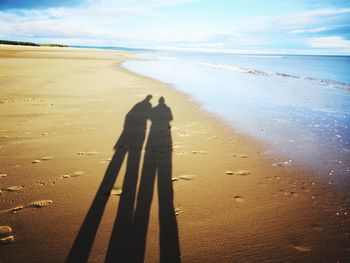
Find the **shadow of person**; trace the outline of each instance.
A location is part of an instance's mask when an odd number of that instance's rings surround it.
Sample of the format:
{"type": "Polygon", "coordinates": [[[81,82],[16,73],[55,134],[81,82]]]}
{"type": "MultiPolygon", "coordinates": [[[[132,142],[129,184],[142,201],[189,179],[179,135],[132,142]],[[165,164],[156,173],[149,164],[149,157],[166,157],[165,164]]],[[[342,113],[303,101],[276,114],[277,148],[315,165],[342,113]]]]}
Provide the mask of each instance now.
{"type": "Polygon", "coordinates": [[[123,131],[114,147],[115,152],[109,164],[102,181],[74,242],[68,255],[66,262],[78,263],[81,262],[87,262],[96,234],[99,225],[110,193],[114,185],[125,157],[128,154],[125,177],[123,183],[123,191],[120,202],[124,205],[118,209],[123,211],[122,221],[124,226],[131,225],[132,216],[134,208],[134,202],[138,177],[139,166],[141,154],[146,132],[147,122],[152,106],[150,102],[152,96],[148,95],[144,100],[134,105],[132,109],[126,114],[123,131]],[[128,200],[126,203],[125,198],[128,200]]]}
{"type": "MultiPolygon", "coordinates": [[[[157,106],[153,108],[149,117],[152,122],[146,145],[143,165],[141,175],[141,181],[139,187],[137,198],[137,205],[134,214],[131,231],[129,234],[128,249],[123,262],[143,262],[145,257],[146,240],[155,181],[157,177],[159,207],[160,251],[160,262],[181,262],[177,222],[173,202],[172,169],[172,141],[170,121],[173,119],[170,108],[166,105],[163,97],[161,97],[157,106]]],[[[107,254],[106,261],[110,262],[117,257],[116,250],[118,243],[116,241],[117,231],[111,235],[110,245],[107,254]]]]}

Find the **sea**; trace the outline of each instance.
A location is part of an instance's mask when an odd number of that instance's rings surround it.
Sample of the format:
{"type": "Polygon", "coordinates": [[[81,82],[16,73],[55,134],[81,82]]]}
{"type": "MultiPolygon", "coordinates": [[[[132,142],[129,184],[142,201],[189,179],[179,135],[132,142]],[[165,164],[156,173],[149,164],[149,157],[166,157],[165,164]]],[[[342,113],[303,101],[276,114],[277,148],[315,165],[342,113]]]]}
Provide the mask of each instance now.
{"type": "Polygon", "coordinates": [[[350,56],[288,55],[280,55],[268,54],[264,55],[238,54],[194,53],[186,52],[145,52],[137,55],[141,60],[134,60],[124,61],[123,66],[128,70],[171,84],[174,88],[187,94],[200,104],[204,110],[230,124],[237,131],[245,133],[266,143],[268,147],[266,154],[281,154],[286,158],[283,162],[275,163],[276,167],[302,164],[312,168],[321,175],[326,175],[330,183],[350,186],[350,56]]]}

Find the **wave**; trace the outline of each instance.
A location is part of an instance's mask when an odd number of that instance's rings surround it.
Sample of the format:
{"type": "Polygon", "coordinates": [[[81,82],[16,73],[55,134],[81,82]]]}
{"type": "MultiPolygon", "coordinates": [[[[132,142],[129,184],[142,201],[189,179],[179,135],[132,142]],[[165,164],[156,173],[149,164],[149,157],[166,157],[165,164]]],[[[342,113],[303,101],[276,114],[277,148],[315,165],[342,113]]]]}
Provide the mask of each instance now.
{"type": "MultiPolygon", "coordinates": [[[[282,78],[287,79],[302,80],[328,87],[341,89],[346,91],[350,91],[350,85],[332,80],[314,78],[312,77],[304,77],[285,73],[279,72],[267,72],[255,69],[251,69],[243,68],[236,66],[206,62],[196,61],[187,61],[191,63],[198,64],[215,68],[233,72],[240,73],[256,75],[261,76],[266,76],[282,78]]],[[[172,58],[172,60],[182,60],[175,58],[177,59],[172,58]]],[[[171,58],[166,58],[169,59],[171,58]]]]}
{"type": "Polygon", "coordinates": [[[240,54],[242,55],[236,55],[234,56],[241,57],[257,58],[285,58],[285,56],[281,55],[246,55],[240,54]]]}

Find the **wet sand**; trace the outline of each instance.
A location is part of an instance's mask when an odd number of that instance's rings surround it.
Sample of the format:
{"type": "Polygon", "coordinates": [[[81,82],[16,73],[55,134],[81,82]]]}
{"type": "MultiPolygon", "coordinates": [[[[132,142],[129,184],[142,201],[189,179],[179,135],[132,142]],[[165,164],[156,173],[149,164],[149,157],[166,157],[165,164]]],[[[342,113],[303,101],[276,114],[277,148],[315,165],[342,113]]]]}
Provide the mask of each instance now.
{"type": "Polygon", "coordinates": [[[163,83],[131,73],[119,66],[121,62],[130,58],[128,52],[59,48],[41,48],[0,46],[0,225],[12,228],[0,228],[0,262],[84,262],[125,261],[132,258],[134,262],[189,262],[345,262],[350,261],[349,194],[328,184],[327,178],[320,178],[311,168],[275,164],[288,161],[288,157],[268,154],[266,145],[235,131],[222,121],[202,111],[200,106],[186,95],[163,83]],[[132,109],[138,103],[144,100],[148,94],[152,94],[151,104],[154,108],[162,95],[173,119],[162,103],[158,110],[151,110],[147,103],[132,109]]]}

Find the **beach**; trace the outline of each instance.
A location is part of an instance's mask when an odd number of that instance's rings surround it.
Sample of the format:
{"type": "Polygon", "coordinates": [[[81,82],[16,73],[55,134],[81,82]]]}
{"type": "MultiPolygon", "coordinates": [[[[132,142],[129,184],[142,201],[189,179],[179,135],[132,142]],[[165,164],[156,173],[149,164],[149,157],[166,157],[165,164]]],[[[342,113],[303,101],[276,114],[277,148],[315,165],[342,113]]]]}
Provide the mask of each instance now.
{"type": "Polygon", "coordinates": [[[349,193],[331,185],[328,177],[323,177],[306,165],[288,165],[289,155],[268,154],[265,143],[233,128],[220,118],[208,113],[202,106],[185,93],[157,80],[130,72],[120,65],[125,61],[137,60],[132,52],[88,49],[6,46],[0,47],[0,225],[12,228],[1,236],[2,240],[0,262],[125,262],[135,257],[135,262],[344,262],[350,261],[349,193]],[[161,110],[152,111],[151,106],[161,110]]]}

